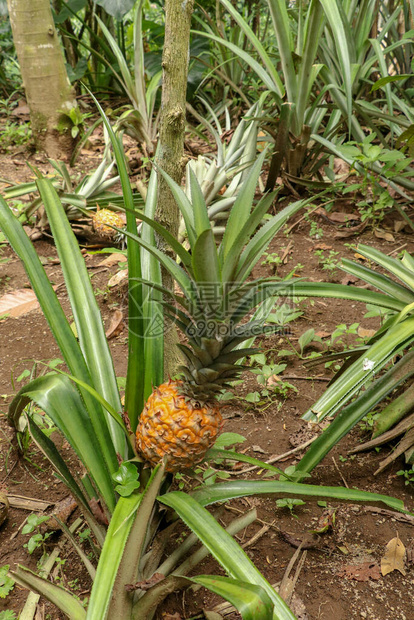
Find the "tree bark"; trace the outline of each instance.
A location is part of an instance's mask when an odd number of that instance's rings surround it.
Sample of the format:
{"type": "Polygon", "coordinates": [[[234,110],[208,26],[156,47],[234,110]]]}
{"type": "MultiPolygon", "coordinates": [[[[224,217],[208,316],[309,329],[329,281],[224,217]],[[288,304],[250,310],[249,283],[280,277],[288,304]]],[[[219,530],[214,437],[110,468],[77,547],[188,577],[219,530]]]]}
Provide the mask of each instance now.
{"type": "MultiPolygon", "coordinates": [[[[161,105],[160,128],[157,163],[173,180],[180,184],[182,179],[186,163],[184,155],[184,138],[186,114],[186,100],[189,52],[190,29],[194,0],[165,0],[165,37],[162,61],[163,77],[161,105]]],[[[172,195],[163,178],[159,175],[159,183],[156,219],[177,238],[179,223],[179,211],[172,195]]],[[[171,376],[176,372],[178,358],[177,337],[175,330],[167,328],[165,343],[164,365],[166,377],[171,376]]],[[[174,284],[169,274],[163,272],[163,283],[166,288],[173,289],[174,284]]],[[[163,246],[163,242],[160,238],[159,243],[163,246]]],[[[161,248],[167,251],[166,247],[161,248]]]]}
{"type": "Polygon", "coordinates": [[[73,143],[70,130],[71,123],[67,115],[77,104],[68,78],[61,48],[54,24],[49,0],[7,0],[14,42],[20,66],[27,102],[29,107],[33,132],[37,148],[45,151],[48,156],[56,158],[68,153],[73,143]]]}

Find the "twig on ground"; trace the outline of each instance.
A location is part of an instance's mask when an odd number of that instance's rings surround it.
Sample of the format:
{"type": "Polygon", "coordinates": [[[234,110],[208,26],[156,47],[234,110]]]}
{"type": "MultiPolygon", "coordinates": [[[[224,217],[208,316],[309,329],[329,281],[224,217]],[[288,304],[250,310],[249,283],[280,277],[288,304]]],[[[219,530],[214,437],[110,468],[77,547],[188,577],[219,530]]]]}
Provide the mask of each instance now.
{"type": "Polygon", "coordinates": [[[292,380],[300,380],[317,381],[331,382],[332,378],[324,377],[320,377],[316,376],[312,377],[305,376],[287,375],[281,375],[282,380],[283,379],[292,380]]]}
{"type": "Polygon", "coordinates": [[[404,244],[393,250],[386,255],[391,256],[397,253],[407,246],[407,243],[404,243],[404,244]]]}
{"type": "Polygon", "coordinates": [[[263,525],[261,529],[246,542],[240,546],[244,549],[253,545],[270,530],[270,525],[263,525]]]}
{"type": "Polygon", "coordinates": [[[291,241],[290,240],[286,248],[281,257],[281,261],[283,264],[293,246],[293,242],[291,241]]]}
{"type": "Polygon", "coordinates": [[[388,516],[398,521],[409,524],[414,526],[414,516],[407,514],[400,513],[386,509],[373,506],[365,506],[364,511],[376,513],[381,515],[388,516]]]}
{"type": "Polygon", "coordinates": [[[349,487],[343,475],[338,466],[334,457],[332,457],[332,460],[335,468],[339,474],[343,482],[345,487],[348,488],[350,488],[349,487]]]}
{"type": "Polygon", "coordinates": [[[294,553],[286,569],[279,588],[279,593],[286,603],[289,605],[300,573],[303,567],[307,552],[302,550],[304,543],[301,543],[294,553]],[[290,578],[290,574],[292,570],[294,565],[298,559],[302,552],[302,557],[300,557],[296,571],[293,579],[290,578]]]}

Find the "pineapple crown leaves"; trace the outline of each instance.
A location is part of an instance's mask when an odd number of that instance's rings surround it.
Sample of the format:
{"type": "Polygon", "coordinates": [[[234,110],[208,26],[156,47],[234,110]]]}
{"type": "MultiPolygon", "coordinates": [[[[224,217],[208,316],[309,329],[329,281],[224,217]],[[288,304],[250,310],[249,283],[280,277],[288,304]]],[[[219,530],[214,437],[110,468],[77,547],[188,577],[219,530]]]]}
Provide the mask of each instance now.
{"type": "Polygon", "coordinates": [[[158,170],[169,186],[185,221],[191,253],[186,250],[164,227],[144,215],[141,218],[163,237],[180,259],[181,266],[157,248],[152,247],[142,239],[127,232],[127,236],[137,241],[158,259],[177,282],[185,298],[189,301],[191,306],[198,306],[202,312],[209,284],[213,282],[223,288],[219,292],[220,296],[226,296],[233,290],[240,287],[240,283],[245,281],[273,237],[288,218],[312,200],[297,201],[283,210],[258,229],[264,216],[276,194],[265,195],[252,210],[254,192],[261,169],[262,155],[252,168],[243,185],[239,195],[230,212],[229,219],[222,242],[217,250],[208,215],[208,209],[195,175],[190,175],[192,204],[181,188],[164,171],[158,170]]]}
{"type": "Polygon", "coordinates": [[[219,370],[210,368],[212,364],[221,363],[229,367],[220,366],[220,372],[229,377],[235,375],[234,361],[244,356],[240,349],[231,359],[221,360],[221,354],[226,355],[248,338],[278,330],[280,326],[264,326],[265,321],[251,321],[236,327],[244,318],[259,305],[282,291],[286,284],[264,279],[246,283],[247,278],[271,240],[288,218],[310,202],[313,198],[293,203],[262,224],[263,217],[271,205],[276,193],[264,195],[254,206],[255,191],[264,158],[263,153],[251,168],[231,209],[223,239],[217,248],[208,213],[208,208],[197,180],[193,172],[189,172],[190,192],[191,201],[183,190],[162,169],[158,170],[168,185],[184,218],[190,247],[189,252],[166,230],[158,223],[143,215],[142,219],[161,235],[176,253],[181,264],[136,235],[127,234],[156,257],[177,283],[182,294],[176,294],[159,285],[147,284],[175,301],[176,306],[166,300],[161,301],[167,313],[187,336],[192,353],[187,349],[182,349],[192,369],[203,383],[220,383],[212,377],[219,370]]]}

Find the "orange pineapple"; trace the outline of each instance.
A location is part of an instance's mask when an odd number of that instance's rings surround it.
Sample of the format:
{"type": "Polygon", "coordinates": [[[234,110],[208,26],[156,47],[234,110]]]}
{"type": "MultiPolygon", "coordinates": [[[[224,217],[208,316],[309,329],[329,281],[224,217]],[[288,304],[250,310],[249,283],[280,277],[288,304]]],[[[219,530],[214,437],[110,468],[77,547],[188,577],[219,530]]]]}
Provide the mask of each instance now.
{"type": "Polygon", "coordinates": [[[203,404],[183,394],[183,381],[169,381],[157,387],[147,400],[142,413],[137,433],[137,449],[153,467],[166,455],[167,459],[167,471],[174,472],[184,468],[191,468],[202,459],[206,451],[213,443],[222,426],[222,417],[218,405],[203,404]]]}

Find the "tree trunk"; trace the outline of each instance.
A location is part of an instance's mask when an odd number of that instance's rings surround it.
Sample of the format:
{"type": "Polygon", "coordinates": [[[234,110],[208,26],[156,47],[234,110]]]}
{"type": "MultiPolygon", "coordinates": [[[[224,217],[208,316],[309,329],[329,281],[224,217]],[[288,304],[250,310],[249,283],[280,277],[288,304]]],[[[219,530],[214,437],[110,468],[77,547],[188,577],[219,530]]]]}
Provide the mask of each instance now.
{"type": "Polygon", "coordinates": [[[19,62],[28,105],[29,106],[33,133],[38,148],[45,151],[48,156],[56,158],[68,153],[72,146],[71,121],[67,115],[76,104],[74,94],[68,79],[60,44],[54,25],[49,0],[7,0],[14,42],[19,62]]]}
{"type": "MultiPolygon", "coordinates": [[[[175,181],[180,185],[186,164],[184,156],[184,137],[186,114],[186,100],[189,54],[190,27],[193,8],[193,0],[165,0],[165,37],[162,62],[163,74],[159,143],[158,148],[157,164],[175,181]]],[[[158,180],[159,184],[156,219],[177,238],[179,223],[179,211],[172,194],[160,174],[158,180]]],[[[164,365],[166,377],[171,376],[176,372],[178,354],[178,350],[176,346],[177,338],[176,331],[168,328],[166,332],[164,365]]],[[[173,281],[167,273],[163,273],[163,283],[166,288],[173,290],[173,281]]]]}

